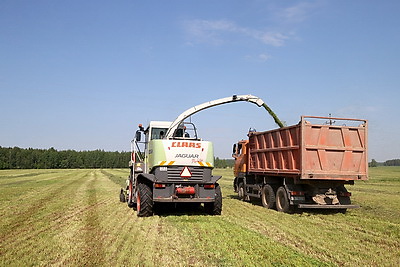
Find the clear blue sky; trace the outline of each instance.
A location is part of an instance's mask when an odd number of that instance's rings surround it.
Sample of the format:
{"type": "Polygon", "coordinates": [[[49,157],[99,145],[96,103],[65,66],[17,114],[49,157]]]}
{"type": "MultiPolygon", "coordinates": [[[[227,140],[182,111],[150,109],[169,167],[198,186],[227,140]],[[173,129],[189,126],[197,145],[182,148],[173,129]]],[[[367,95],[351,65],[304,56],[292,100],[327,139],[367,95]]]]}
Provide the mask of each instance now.
{"type": "MultiPolygon", "coordinates": [[[[139,123],[147,124],[151,120],[172,120],[187,108],[211,100],[237,94],[253,94],[265,100],[281,119],[289,125],[297,123],[301,115],[328,115],[369,119],[369,158],[381,161],[400,157],[400,31],[400,1],[337,0],[307,1],[258,0],[250,1],[98,1],[35,1],[1,0],[0,8],[0,146],[85,150],[102,149],[109,151],[129,151],[130,142],[139,123]]],[[[248,128],[253,127],[260,131],[275,128],[273,121],[263,110],[252,104],[238,103],[214,108],[193,116],[192,121],[196,123],[203,138],[214,141],[216,157],[230,158],[232,144],[239,139],[245,138],[248,128]]]]}

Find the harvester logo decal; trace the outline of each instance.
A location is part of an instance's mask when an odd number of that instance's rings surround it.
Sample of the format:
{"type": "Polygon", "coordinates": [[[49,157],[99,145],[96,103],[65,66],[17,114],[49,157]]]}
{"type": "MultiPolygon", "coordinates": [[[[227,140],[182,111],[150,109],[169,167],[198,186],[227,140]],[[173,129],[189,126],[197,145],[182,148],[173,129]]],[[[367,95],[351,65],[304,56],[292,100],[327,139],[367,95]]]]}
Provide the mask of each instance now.
{"type": "Polygon", "coordinates": [[[199,158],[199,154],[176,154],[175,158],[199,158]]]}
{"type": "Polygon", "coordinates": [[[197,148],[201,148],[201,143],[197,142],[172,142],[172,147],[180,147],[197,148]]]}
{"type": "Polygon", "coordinates": [[[170,165],[190,166],[213,167],[210,160],[208,156],[209,148],[209,142],[200,141],[185,141],[167,140],[163,140],[163,143],[165,156],[159,160],[157,164],[165,166],[170,165]],[[175,161],[169,161],[166,159],[172,159],[175,161]]]}

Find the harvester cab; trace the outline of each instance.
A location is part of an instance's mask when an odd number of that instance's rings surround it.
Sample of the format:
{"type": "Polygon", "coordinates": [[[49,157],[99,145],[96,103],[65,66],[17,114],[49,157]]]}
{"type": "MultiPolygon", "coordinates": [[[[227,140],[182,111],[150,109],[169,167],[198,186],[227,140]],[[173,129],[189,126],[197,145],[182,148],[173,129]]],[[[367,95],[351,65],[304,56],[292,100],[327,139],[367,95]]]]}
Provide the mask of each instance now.
{"type": "MultiPolygon", "coordinates": [[[[151,173],[152,169],[156,164],[152,164],[148,160],[158,152],[153,150],[154,144],[158,143],[165,138],[168,130],[172,123],[173,122],[161,121],[151,121],[149,125],[145,130],[142,125],[143,124],[139,124],[139,128],[136,132],[135,137],[131,142],[131,150],[132,152],[131,157],[130,166],[141,165],[145,166],[141,172],[147,173],[151,173]],[[144,141],[142,141],[142,135],[144,135],[144,141]],[[154,142],[153,140],[159,140],[154,142]]],[[[195,124],[191,122],[182,122],[176,129],[172,138],[174,140],[186,140],[201,141],[197,134],[197,130],[195,124]]],[[[161,141],[161,143],[165,143],[165,141],[161,141]]],[[[135,168],[132,169],[135,171],[135,168]]],[[[183,145],[186,143],[182,143],[183,145]]]]}
{"type": "Polygon", "coordinates": [[[155,204],[162,207],[162,203],[169,202],[177,203],[182,202],[190,202],[195,203],[199,206],[203,203],[206,213],[217,215],[221,213],[222,205],[222,198],[221,191],[217,182],[221,177],[212,175],[212,170],[214,166],[213,146],[211,142],[201,140],[198,136],[196,126],[191,122],[180,122],[169,139],[166,135],[173,122],[159,121],[151,121],[147,128],[139,127],[131,144],[130,174],[127,183],[126,192],[121,191],[121,202],[125,198],[129,206],[136,209],[138,216],[152,216],[155,204]]]}

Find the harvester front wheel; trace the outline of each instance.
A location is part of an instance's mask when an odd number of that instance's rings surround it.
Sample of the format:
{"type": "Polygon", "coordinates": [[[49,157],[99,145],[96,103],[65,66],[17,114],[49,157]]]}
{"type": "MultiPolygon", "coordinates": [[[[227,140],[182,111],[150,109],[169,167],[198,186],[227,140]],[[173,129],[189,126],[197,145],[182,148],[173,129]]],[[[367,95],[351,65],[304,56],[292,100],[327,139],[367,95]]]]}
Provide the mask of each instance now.
{"type": "Polygon", "coordinates": [[[141,217],[145,217],[152,216],[153,214],[153,197],[152,190],[148,184],[139,182],[138,186],[137,205],[137,216],[141,217]]]}
{"type": "Polygon", "coordinates": [[[262,205],[266,208],[268,209],[272,209],[275,208],[276,200],[275,194],[273,189],[271,185],[267,184],[263,186],[261,194],[262,205]]]}
{"type": "Polygon", "coordinates": [[[210,203],[204,203],[204,207],[206,212],[211,215],[221,215],[222,209],[222,194],[220,186],[217,184],[216,183],[215,192],[215,201],[210,203]]]}

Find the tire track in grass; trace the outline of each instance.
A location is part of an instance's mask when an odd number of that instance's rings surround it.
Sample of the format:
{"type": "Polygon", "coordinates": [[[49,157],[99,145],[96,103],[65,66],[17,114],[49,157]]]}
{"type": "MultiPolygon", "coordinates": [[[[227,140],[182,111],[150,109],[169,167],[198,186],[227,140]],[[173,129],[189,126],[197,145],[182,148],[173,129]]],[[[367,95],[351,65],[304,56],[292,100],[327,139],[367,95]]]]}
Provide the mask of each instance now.
{"type": "Polygon", "coordinates": [[[66,253],[53,260],[53,264],[66,265],[90,266],[99,265],[105,265],[104,240],[107,236],[100,225],[101,220],[99,211],[102,206],[108,206],[112,201],[110,198],[98,196],[98,186],[99,178],[96,170],[90,170],[85,181],[80,188],[74,206],[78,208],[78,211],[71,210],[68,215],[70,222],[64,225],[55,239],[57,239],[61,250],[66,253]]]}
{"type": "Polygon", "coordinates": [[[347,215],[339,214],[308,214],[306,213],[289,215],[270,210],[266,210],[261,207],[251,207],[249,203],[244,203],[233,199],[229,202],[237,201],[236,206],[230,205],[226,205],[225,214],[230,222],[250,228],[262,234],[270,237],[278,242],[291,247],[319,259],[341,265],[361,265],[369,260],[369,264],[375,265],[381,262],[385,262],[385,258],[396,259],[396,252],[392,250],[395,247],[399,248],[399,240],[387,240],[386,236],[370,230],[365,226],[360,229],[360,223],[363,223],[364,218],[357,218],[358,223],[354,221],[349,213],[347,215]],[[246,214],[246,216],[238,217],[237,214],[246,214]],[[380,244],[380,248],[376,248],[376,243],[380,244]],[[381,254],[371,258],[372,254],[381,254]]]}
{"type": "MultiPolygon", "coordinates": [[[[225,218],[228,222],[250,229],[270,238],[283,245],[291,247],[306,254],[316,256],[312,254],[314,250],[312,247],[316,244],[304,244],[303,238],[293,237],[291,231],[297,232],[299,225],[301,225],[297,218],[293,217],[297,215],[288,215],[271,210],[267,210],[262,207],[247,202],[243,202],[236,199],[227,199],[225,202],[225,208],[224,212],[225,218]],[[239,213],[242,216],[238,216],[239,213]]],[[[320,253],[325,257],[316,257],[323,261],[332,262],[331,258],[325,256],[325,253],[320,253]]],[[[319,248],[320,252],[324,251],[320,248],[319,248]]]]}
{"type": "Polygon", "coordinates": [[[28,177],[39,176],[45,174],[57,173],[57,171],[46,171],[28,170],[23,170],[28,172],[24,173],[18,174],[14,174],[16,172],[14,171],[10,172],[13,173],[8,175],[4,172],[0,173],[3,175],[0,175],[0,180],[5,182],[10,179],[15,179],[28,177]]]}
{"type": "Polygon", "coordinates": [[[102,222],[104,233],[107,237],[104,242],[106,261],[117,265],[144,266],[188,266],[187,261],[193,266],[202,261],[196,257],[196,253],[187,245],[191,242],[173,227],[171,227],[164,217],[155,216],[147,218],[139,218],[133,210],[127,207],[126,203],[120,204],[118,194],[114,190],[119,186],[108,178],[108,174],[101,171],[104,176],[102,188],[108,188],[106,194],[116,201],[106,207],[102,207],[101,214],[108,215],[102,222]]]}
{"type": "Polygon", "coordinates": [[[283,245],[251,229],[230,222],[224,219],[224,215],[220,216],[199,216],[192,216],[168,217],[169,221],[186,236],[190,236],[193,241],[194,250],[208,266],[274,266],[278,265],[285,266],[325,266],[329,265],[317,259],[283,245]]]}
{"type": "MultiPolygon", "coordinates": [[[[57,242],[59,251],[51,263],[62,266],[69,265],[92,265],[97,264],[97,260],[93,258],[96,253],[100,251],[98,245],[101,241],[102,236],[101,231],[98,231],[99,213],[98,211],[100,207],[109,205],[113,200],[99,197],[97,191],[92,190],[96,188],[96,178],[94,174],[95,170],[86,170],[86,179],[82,181],[81,186],[76,191],[73,201],[68,210],[62,213],[63,222],[60,228],[52,238],[57,242]]],[[[101,254],[99,263],[102,263],[103,254],[101,254]]]]}
{"type": "MultiPolygon", "coordinates": [[[[71,188],[76,194],[72,195],[70,191],[65,191],[58,201],[58,205],[45,216],[46,221],[42,221],[32,224],[32,231],[23,236],[23,239],[17,240],[15,245],[7,248],[8,254],[12,253],[11,262],[19,262],[21,258],[21,265],[36,265],[40,262],[53,265],[58,264],[63,265],[68,264],[81,263],[86,258],[81,255],[87,246],[83,240],[82,234],[87,227],[84,223],[87,214],[94,213],[98,208],[111,202],[111,199],[105,198],[94,202],[90,205],[85,205],[88,203],[87,192],[88,185],[91,180],[87,179],[88,175],[86,171],[77,188],[71,188]],[[28,259],[23,255],[33,250],[38,252],[28,259]],[[66,206],[64,205],[65,201],[69,197],[73,201],[66,206]]],[[[98,236],[103,237],[100,233],[98,236]]]]}
{"type": "Polygon", "coordinates": [[[62,250],[68,253],[58,259],[57,263],[61,265],[104,265],[107,263],[115,263],[111,256],[113,246],[122,239],[118,230],[125,226],[119,222],[118,218],[115,214],[121,212],[118,196],[114,191],[115,185],[110,182],[99,170],[91,170],[88,180],[78,194],[78,198],[75,205],[79,205],[83,207],[92,207],[78,217],[73,218],[72,223],[69,228],[64,228],[57,237],[60,243],[63,242],[62,250]]]}
{"type": "Polygon", "coordinates": [[[105,170],[101,170],[101,173],[105,176],[111,181],[117,185],[119,185],[121,187],[125,187],[126,185],[125,180],[126,182],[126,177],[125,179],[120,176],[121,175],[116,175],[110,172],[105,170]]]}
{"type": "MultiPolygon", "coordinates": [[[[81,181],[78,179],[73,179],[73,180],[60,186],[53,185],[49,188],[45,186],[39,189],[41,189],[35,196],[30,198],[22,196],[16,210],[13,211],[11,220],[6,225],[2,225],[2,235],[0,238],[0,242],[4,245],[12,245],[17,242],[21,242],[34,236],[36,232],[40,231],[40,229],[31,228],[36,225],[36,223],[41,221],[47,214],[45,210],[47,206],[55,201],[59,201],[56,196],[69,189],[81,181]],[[36,200],[34,197],[38,197],[44,196],[36,200]]],[[[66,173],[61,176],[53,179],[63,179],[63,177],[70,176],[72,173],[66,173]]]]}
{"type": "MultiPolygon", "coordinates": [[[[7,181],[10,179],[5,179],[2,171],[0,171],[0,186],[2,194],[0,199],[2,207],[1,206],[0,213],[1,213],[3,209],[13,206],[17,207],[17,205],[25,200],[30,200],[31,197],[36,198],[40,188],[40,190],[44,190],[48,186],[43,184],[48,182],[45,181],[52,180],[48,183],[55,181],[54,177],[56,172],[42,172],[39,174],[34,173],[33,175],[29,175],[29,173],[20,176],[14,175],[21,178],[11,178],[12,181],[7,181]],[[27,179],[28,176],[34,176],[36,177],[27,179]]],[[[18,172],[21,170],[15,171],[14,172],[18,172]]],[[[22,205],[18,205],[18,209],[19,207],[22,205]]]]}
{"type": "Polygon", "coordinates": [[[134,214],[127,217],[127,221],[125,226],[120,234],[124,237],[120,241],[113,257],[117,265],[144,266],[206,266],[205,262],[199,257],[199,253],[190,245],[193,241],[169,223],[166,218],[157,216],[145,218],[139,218],[134,214]]]}
{"type": "MultiPolygon", "coordinates": [[[[398,187],[388,188],[380,192],[381,195],[361,195],[365,200],[362,209],[351,210],[346,214],[324,214],[317,211],[312,213],[304,212],[300,214],[287,215],[270,210],[266,210],[260,205],[254,205],[237,200],[232,194],[231,187],[225,178],[222,184],[230,186],[224,188],[230,199],[224,200],[225,208],[225,216],[230,208],[229,220],[240,225],[247,225],[265,235],[270,236],[275,240],[321,259],[340,265],[369,265],[400,266],[400,226],[397,214],[398,210],[396,203],[398,195],[392,193],[398,191],[398,187]],[[382,204],[382,197],[388,200],[390,195],[390,203],[382,204]],[[366,203],[372,206],[375,210],[365,209],[366,203]],[[236,217],[234,213],[243,213],[243,218],[236,217]],[[236,202],[238,207],[226,203],[232,201],[236,202]],[[380,212],[383,207],[388,211],[380,212]]],[[[370,185],[365,185],[365,188],[375,189],[370,185]]],[[[357,192],[358,185],[351,190],[357,192]]],[[[360,197],[353,195],[356,202],[360,197]]]]}
{"type": "Polygon", "coordinates": [[[24,234],[8,245],[4,251],[6,256],[1,261],[2,265],[16,264],[21,266],[26,265],[103,265],[107,263],[114,263],[118,265],[158,265],[183,266],[186,261],[193,265],[201,261],[187,244],[188,240],[174,228],[165,223],[165,219],[157,216],[149,218],[138,218],[134,212],[125,205],[119,202],[118,196],[115,192],[116,185],[96,170],[83,170],[77,178],[75,173],[71,179],[78,180],[75,185],[66,190],[60,191],[58,197],[52,201],[51,206],[42,211],[43,216],[30,222],[31,229],[26,229],[24,234]],[[123,214],[123,220],[119,214],[123,214]]]}
{"type": "MultiPolygon", "coordinates": [[[[25,236],[23,240],[16,240],[16,247],[14,247],[18,249],[18,254],[21,254],[21,256],[32,250],[32,247],[35,247],[34,251],[39,251],[49,253],[45,255],[44,254],[40,255],[36,254],[32,259],[32,262],[35,262],[35,257],[43,257],[52,265],[61,262],[70,263],[69,259],[64,257],[62,254],[62,250],[56,251],[49,246],[57,246],[60,250],[62,247],[59,241],[54,238],[59,232],[68,231],[72,231],[71,225],[77,222],[77,218],[84,216],[91,210],[96,209],[96,207],[106,203],[106,201],[98,203],[95,205],[87,207],[77,210],[73,213],[60,217],[50,223],[46,227],[42,227],[38,229],[33,230],[29,235],[25,236]],[[41,240],[44,239],[44,243],[42,243],[37,240],[41,240]]],[[[82,228],[78,229],[81,230],[82,228]]]]}
{"type": "MultiPolygon", "coordinates": [[[[187,218],[200,218],[198,224],[189,223],[185,224],[187,215],[180,216],[170,215],[163,217],[154,216],[149,218],[139,218],[139,222],[135,216],[133,224],[126,220],[129,226],[135,225],[135,228],[130,230],[135,238],[136,247],[130,249],[137,258],[143,258],[144,262],[130,261],[133,259],[126,259],[129,263],[147,265],[158,265],[167,262],[173,263],[173,265],[199,265],[203,266],[240,265],[259,265],[260,260],[270,264],[284,264],[288,265],[292,260],[306,264],[312,263],[321,265],[325,264],[320,261],[279,244],[273,240],[266,237],[262,237],[259,233],[236,225],[231,226],[229,222],[220,221],[224,216],[217,216],[191,215],[187,218]],[[203,219],[218,220],[217,227],[211,226],[200,220],[203,219]],[[174,250],[170,248],[165,249],[163,239],[167,243],[175,242],[174,250]],[[273,253],[267,254],[262,248],[268,243],[273,253]],[[257,243],[261,243],[249,252],[247,244],[257,243]],[[169,232],[174,233],[174,240],[162,230],[167,228],[169,232]],[[242,241],[237,237],[237,233],[243,234],[245,231],[244,238],[247,241],[242,241]],[[144,245],[151,253],[137,249],[144,245]],[[259,254],[255,256],[251,254],[255,249],[259,250],[259,254]],[[141,241],[143,230],[145,233],[145,238],[146,242],[141,241]],[[164,250],[170,253],[164,253],[170,257],[157,253],[164,250]],[[151,222],[151,225],[140,225],[144,222],[151,222]],[[233,248],[238,242],[241,244],[239,248],[233,248]],[[138,231],[137,227],[141,228],[142,226],[146,228],[138,231]],[[216,246],[216,244],[223,244],[228,243],[222,246],[216,246]],[[188,252],[185,258],[183,251],[188,252]],[[230,231],[230,235],[226,235],[226,231],[230,231]],[[258,242],[260,235],[263,240],[258,242]],[[254,261],[250,260],[254,257],[254,261]]],[[[126,251],[130,246],[125,244],[122,246],[118,246],[118,250],[126,251]]]]}
{"type": "Polygon", "coordinates": [[[103,236],[103,232],[100,226],[100,222],[98,206],[97,187],[99,177],[97,171],[93,171],[90,175],[91,176],[90,181],[87,187],[87,206],[94,207],[91,209],[89,209],[85,216],[84,224],[85,224],[83,231],[85,245],[83,251],[82,257],[83,261],[83,265],[100,265],[104,264],[104,259],[103,236]]]}
{"type": "Polygon", "coordinates": [[[57,244],[51,238],[61,230],[59,229],[68,222],[65,217],[59,215],[65,213],[65,209],[73,196],[75,189],[80,187],[86,176],[85,172],[79,172],[79,176],[75,173],[71,173],[55,178],[61,181],[60,183],[65,182],[64,179],[70,176],[73,176],[68,179],[73,181],[63,184],[59,187],[52,185],[56,189],[46,190],[49,188],[42,188],[41,192],[46,191],[46,195],[38,201],[35,198],[30,200],[35,203],[38,202],[40,209],[35,206],[33,210],[30,205],[28,207],[32,212],[26,216],[22,224],[18,224],[18,227],[14,228],[14,232],[11,233],[2,240],[2,248],[7,256],[4,261],[20,262],[20,265],[36,265],[45,260],[58,251],[53,252],[57,244]],[[48,191],[52,193],[57,190],[57,198],[54,194],[47,195],[48,191]],[[26,254],[31,255],[31,257],[26,258],[26,254]],[[31,252],[36,250],[36,254],[31,252]]]}
{"type": "MultiPolygon", "coordinates": [[[[21,214],[33,207],[32,216],[22,217],[26,221],[15,229],[15,241],[11,236],[6,240],[0,238],[0,266],[65,265],[81,266],[86,265],[151,266],[157,265],[178,266],[194,266],[297,265],[373,265],[400,266],[400,257],[399,224],[387,222],[384,217],[379,220],[366,216],[362,209],[343,214],[324,215],[308,213],[289,215],[266,209],[259,205],[254,205],[232,198],[231,181],[221,180],[225,197],[222,216],[207,216],[196,214],[183,215],[169,214],[144,218],[138,218],[135,213],[118,199],[119,186],[98,170],[80,170],[67,173],[60,171],[54,179],[60,182],[48,184],[40,182],[34,192],[26,193],[25,184],[19,189],[23,189],[23,196],[33,202],[48,201],[39,208],[28,202],[23,206],[11,206],[20,209],[16,212],[10,212],[3,208],[0,212],[12,218],[7,222],[19,220],[15,216],[21,214]],[[78,181],[66,187],[73,179],[78,181]],[[91,247],[101,246],[97,251],[91,247]],[[97,253],[103,254],[96,260],[97,253]],[[58,197],[47,199],[50,195],[58,197]]],[[[53,178],[54,174],[37,176],[40,181],[53,178]]],[[[118,176],[114,170],[106,170],[108,172],[118,176]]]]}
{"type": "Polygon", "coordinates": [[[256,231],[263,235],[267,236],[280,243],[317,258],[324,261],[331,262],[335,262],[335,259],[330,255],[329,248],[327,250],[323,245],[319,244],[324,242],[321,237],[316,236],[316,232],[323,227],[323,223],[321,223],[319,217],[309,222],[305,222],[296,214],[291,215],[277,212],[272,210],[267,210],[262,207],[232,199],[232,205],[236,201],[238,201],[237,206],[229,205],[226,210],[227,220],[233,223],[247,227],[256,231]],[[239,213],[247,214],[246,216],[240,217],[235,216],[239,213]]]}

